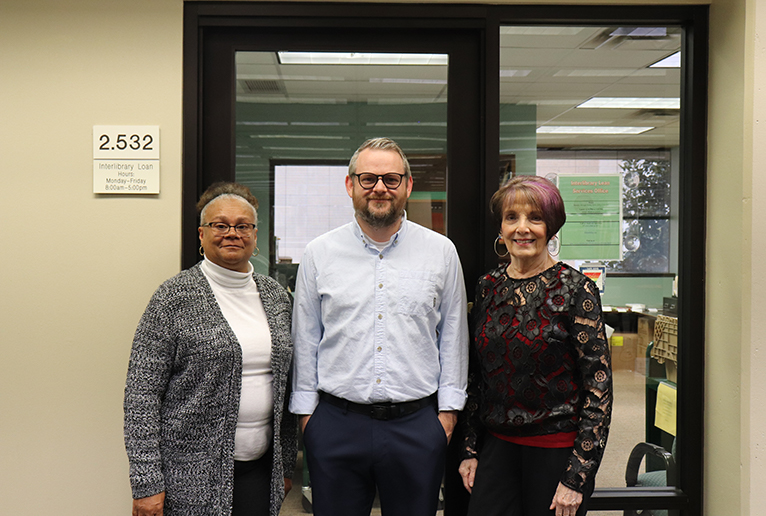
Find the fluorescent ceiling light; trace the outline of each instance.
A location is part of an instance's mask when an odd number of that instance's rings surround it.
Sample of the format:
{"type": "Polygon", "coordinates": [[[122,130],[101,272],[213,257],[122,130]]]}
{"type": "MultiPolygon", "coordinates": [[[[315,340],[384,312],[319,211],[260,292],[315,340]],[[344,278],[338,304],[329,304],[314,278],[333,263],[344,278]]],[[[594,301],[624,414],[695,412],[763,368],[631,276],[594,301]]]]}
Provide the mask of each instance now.
{"type": "Polygon", "coordinates": [[[448,64],[448,54],[375,53],[353,53],[331,52],[285,52],[279,51],[278,56],[280,64],[286,65],[290,64],[317,65],[439,65],[443,66],[448,64]]]}
{"type": "Polygon", "coordinates": [[[680,51],[679,51],[649,66],[649,68],[680,68],[681,63],[680,59],[681,59],[680,51]]]}
{"type": "Polygon", "coordinates": [[[620,127],[598,126],[541,126],[535,131],[539,134],[581,134],[608,135],[612,134],[617,135],[637,135],[655,128],[653,127],[634,127],[626,126],[620,127]]]}
{"type": "Polygon", "coordinates": [[[638,98],[632,97],[594,97],[576,106],[579,108],[594,108],[617,109],[680,109],[680,98],[658,98],[642,97],[638,98]]]}
{"type": "Polygon", "coordinates": [[[617,29],[610,34],[612,36],[641,37],[663,37],[667,36],[667,27],[622,27],[617,29]]]}
{"type": "Polygon", "coordinates": [[[581,27],[564,27],[526,26],[500,26],[500,35],[523,35],[530,36],[534,35],[541,36],[567,36],[576,35],[584,29],[581,27]]]}

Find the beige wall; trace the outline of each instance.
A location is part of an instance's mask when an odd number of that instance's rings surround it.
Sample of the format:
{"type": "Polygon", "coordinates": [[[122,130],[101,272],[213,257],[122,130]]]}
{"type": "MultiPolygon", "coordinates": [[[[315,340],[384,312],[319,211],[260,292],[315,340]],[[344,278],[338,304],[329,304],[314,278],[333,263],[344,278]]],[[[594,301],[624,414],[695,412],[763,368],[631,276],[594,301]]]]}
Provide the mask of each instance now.
{"type": "MultiPolygon", "coordinates": [[[[3,241],[0,268],[0,514],[112,515],[129,513],[130,498],[122,436],[122,389],[132,333],[148,298],[160,282],[180,269],[182,0],[70,0],[3,0],[0,4],[0,229],[3,241]],[[161,129],[161,195],[155,196],[98,197],[92,194],[92,125],[159,125],[161,129]]],[[[766,235],[754,221],[766,221],[766,178],[763,173],[766,106],[765,0],[714,0],[711,9],[711,80],[708,197],[706,390],[706,515],[757,514],[766,504],[763,430],[766,426],[764,338],[754,328],[766,279],[750,270],[766,261],[766,235]]]]}
{"type": "Polygon", "coordinates": [[[739,254],[736,250],[744,247],[744,218],[743,193],[745,181],[743,150],[744,124],[744,94],[745,2],[738,0],[720,0],[711,5],[708,190],[707,305],[706,337],[705,468],[705,488],[704,505],[706,514],[744,514],[746,478],[740,474],[740,420],[743,414],[741,404],[743,398],[741,361],[742,341],[742,312],[745,298],[742,292],[745,283],[742,276],[744,251],[739,254]]]}
{"type": "Polygon", "coordinates": [[[743,312],[743,371],[747,371],[743,387],[742,463],[743,486],[745,510],[752,514],[762,512],[766,502],[766,494],[763,488],[766,484],[766,384],[766,334],[759,328],[764,319],[762,294],[766,289],[766,278],[760,268],[766,260],[766,232],[763,225],[766,220],[766,137],[766,13],[766,2],[762,0],[747,0],[747,16],[745,84],[745,121],[744,176],[747,180],[743,197],[745,238],[750,245],[746,245],[743,254],[743,292],[746,297],[743,312]]]}
{"type": "Polygon", "coordinates": [[[0,4],[0,230],[3,239],[0,270],[0,515],[129,515],[130,501],[126,460],[122,442],[122,394],[132,333],[152,291],[180,268],[182,2],[146,0],[125,2],[93,0],[55,1],[3,0],[0,4]],[[161,129],[161,192],[160,196],[100,197],[92,194],[92,126],[96,124],[159,125],[161,129]]]}

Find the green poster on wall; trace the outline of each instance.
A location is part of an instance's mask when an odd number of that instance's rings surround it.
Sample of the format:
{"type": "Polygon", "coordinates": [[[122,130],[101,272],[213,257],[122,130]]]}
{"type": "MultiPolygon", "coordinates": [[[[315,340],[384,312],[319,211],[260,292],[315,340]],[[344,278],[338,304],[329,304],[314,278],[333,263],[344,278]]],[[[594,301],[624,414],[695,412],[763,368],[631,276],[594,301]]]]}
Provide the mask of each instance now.
{"type": "Polygon", "coordinates": [[[584,260],[593,261],[622,259],[622,194],[621,175],[559,175],[558,184],[566,209],[567,221],[560,231],[559,236],[561,245],[559,258],[563,260],[584,260]]]}

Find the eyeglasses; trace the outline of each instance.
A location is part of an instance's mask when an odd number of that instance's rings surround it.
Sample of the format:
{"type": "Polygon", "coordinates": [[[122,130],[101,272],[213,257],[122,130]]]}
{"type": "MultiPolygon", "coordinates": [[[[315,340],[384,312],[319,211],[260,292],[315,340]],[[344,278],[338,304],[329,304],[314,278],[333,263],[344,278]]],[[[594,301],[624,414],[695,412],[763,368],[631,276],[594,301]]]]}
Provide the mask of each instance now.
{"type": "Polygon", "coordinates": [[[382,175],[378,175],[370,173],[363,173],[359,174],[352,174],[358,178],[359,184],[363,189],[370,190],[376,187],[377,183],[381,180],[386,188],[391,189],[395,189],[399,187],[406,174],[389,173],[382,175]]]}
{"type": "Polygon", "coordinates": [[[201,227],[209,227],[215,236],[224,236],[228,234],[230,229],[233,228],[238,236],[243,237],[251,236],[252,231],[256,228],[256,224],[247,223],[243,223],[232,225],[220,222],[202,224],[201,227]]]}

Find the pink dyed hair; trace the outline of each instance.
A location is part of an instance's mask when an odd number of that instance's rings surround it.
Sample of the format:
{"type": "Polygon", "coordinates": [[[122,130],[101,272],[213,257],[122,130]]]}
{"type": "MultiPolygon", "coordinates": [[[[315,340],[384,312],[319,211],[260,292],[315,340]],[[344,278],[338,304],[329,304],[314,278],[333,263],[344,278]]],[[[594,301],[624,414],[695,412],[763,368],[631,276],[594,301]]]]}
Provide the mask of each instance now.
{"type": "Polygon", "coordinates": [[[501,228],[504,210],[516,203],[527,203],[539,210],[546,225],[547,239],[550,240],[560,229],[566,221],[566,215],[563,201],[557,187],[550,181],[542,177],[525,175],[513,178],[504,183],[495,193],[490,202],[490,208],[498,228],[501,228]]]}

